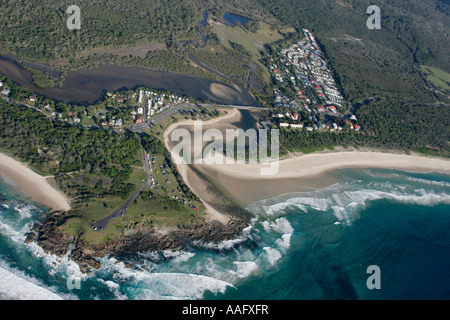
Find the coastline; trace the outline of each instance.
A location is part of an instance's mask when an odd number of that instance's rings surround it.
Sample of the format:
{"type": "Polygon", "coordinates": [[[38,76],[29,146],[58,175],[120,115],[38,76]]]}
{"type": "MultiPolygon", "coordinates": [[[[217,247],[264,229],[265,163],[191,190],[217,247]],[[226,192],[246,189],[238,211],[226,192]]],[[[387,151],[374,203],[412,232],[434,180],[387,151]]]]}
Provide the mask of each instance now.
{"type": "Polygon", "coordinates": [[[21,190],[30,196],[34,200],[48,207],[53,211],[67,211],[71,209],[69,201],[64,194],[53,187],[47,182],[46,178],[36,173],[24,164],[0,152],[0,174],[4,175],[13,181],[17,186],[21,190]]]}
{"type": "MultiPolygon", "coordinates": [[[[278,169],[275,174],[267,175],[261,175],[261,169],[269,168],[269,165],[261,164],[225,164],[224,156],[215,157],[214,160],[222,160],[218,163],[208,164],[204,163],[195,165],[197,169],[219,185],[243,205],[248,205],[256,201],[286,193],[308,191],[329,186],[336,182],[335,178],[327,173],[338,169],[351,168],[379,168],[418,172],[450,172],[450,159],[420,155],[416,154],[412,155],[401,153],[366,150],[364,151],[335,151],[322,153],[302,154],[293,154],[278,161],[278,169]]],[[[222,131],[226,128],[234,128],[233,123],[240,119],[240,112],[233,110],[234,112],[218,118],[203,122],[203,129],[215,128],[222,131]]],[[[192,126],[193,121],[189,120],[173,124],[164,132],[164,142],[169,151],[174,147],[167,141],[170,134],[175,128],[192,126]]],[[[191,175],[187,174],[186,170],[187,164],[178,165],[183,178],[190,187],[194,185],[193,191],[197,193],[202,200],[202,190],[198,185],[198,181],[194,184],[190,179],[191,175]]],[[[206,155],[205,159],[212,159],[210,155],[206,155]]]]}
{"type": "MultiPolygon", "coordinates": [[[[192,171],[186,163],[176,165],[186,184],[201,200],[204,204],[207,210],[206,222],[218,221],[226,225],[231,219],[229,215],[219,210],[208,201],[207,188],[204,184],[206,183],[197,177],[192,171]]],[[[240,112],[236,109],[228,110],[227,114],[217,118],[201,122],[204,127],[215,125],[214,128],[221,127],[223,123],[227,126],[227,124],[240,120],[241,116],[240,112]]],[[[170,153],[173,147],[169,138],[170,133],[177,128],[185,126],[192,126],[195,120],[183,120],[169,126],[164,132],[164,144],[170,153]]]]}
{"type": "Polygon", "coordinates": [[[213,176],[231,193],[247,205],[261,199],[276,196],[286,193],[302,191],[308,191],[312,189],[323,188],[337,181],[327,173],[338,169],[351,168],[376,168],[393,169],[414,172],[450,172],[450,160],[424,156],[388,153],[369,151],[350,151],[348,152],[336,152],[302,155],[280,160],[278,172],[273,175],[261,175],[260,170],[268,165],[258,164],[254,165],[250,164],[241,165],[235,164],[228,164],[202,165],[204,171],[213,176]]]}

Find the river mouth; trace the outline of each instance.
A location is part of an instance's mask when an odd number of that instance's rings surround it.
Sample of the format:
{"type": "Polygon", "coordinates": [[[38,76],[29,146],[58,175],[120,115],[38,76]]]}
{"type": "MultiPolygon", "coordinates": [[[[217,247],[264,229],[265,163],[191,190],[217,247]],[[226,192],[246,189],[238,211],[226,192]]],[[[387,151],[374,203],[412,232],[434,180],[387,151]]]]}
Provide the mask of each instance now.
{"type": "Polygon", "coordinates": [[[33,84],[30,72],[21,67],[12,57],[0,56],[0,74],[36,93],[55,100],[69,104],[88,105],[94,104],[102,99],[105,91],[111,91],[133,89],[140,87],[147,87],[160,90],[167,90],[175,93],[211,103],[230,105],[257,106],[258,104],[254,96],[242,87],[229,85],[216,80],[202,78],[186,74],[182,74],[131,67],[110,65],[89,69],[82,69],[74,71],[68,71],[63,87],[45,88],[40,88],[33,84]]]}

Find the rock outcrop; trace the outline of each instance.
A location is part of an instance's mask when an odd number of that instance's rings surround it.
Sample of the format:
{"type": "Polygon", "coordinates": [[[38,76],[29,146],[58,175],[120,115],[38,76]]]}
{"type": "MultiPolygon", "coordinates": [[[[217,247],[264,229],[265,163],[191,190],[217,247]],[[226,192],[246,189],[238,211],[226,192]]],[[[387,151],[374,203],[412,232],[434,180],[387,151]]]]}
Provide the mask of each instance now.
{"type": "Polygon", "coordinates": [[[63,234],[59,228],[63,223],[67,217],[66,212],[56,211],[48,214],[42,222],[35,224],[32,230],[27,236],[26,242],[35,241],[47,252],[60,256],[66,255],[69,252],[69,258],[78,263],[82,271],[89,272],[92,268],[96,269],[100,267],[100,263],[98,259],[108,256],[115,256],[119,261],[123,256],[127,256],[142,252],[168,250],[177,250],[186,249],[188,244],[193,241],[214,242],[219,242],[232,239],[238,237],[247,225],[245,220],[237,219],[231,220],[225,225],[219,222],[215,221],[194,227],[180,227],[171,232],[163,233],[158,232],[156,228],[139,229],[128,232],[123,236],[101,246],[86,243],[79,237],[73,237],[63,234]]]}

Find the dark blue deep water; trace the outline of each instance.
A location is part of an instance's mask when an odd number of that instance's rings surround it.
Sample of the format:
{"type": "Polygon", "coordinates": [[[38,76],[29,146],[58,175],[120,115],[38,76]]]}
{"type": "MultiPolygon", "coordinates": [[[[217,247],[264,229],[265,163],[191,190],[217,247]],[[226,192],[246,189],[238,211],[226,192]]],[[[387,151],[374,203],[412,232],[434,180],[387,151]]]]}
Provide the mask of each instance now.
{"type": "Polygon", "coordinates": [[[248,208],[256,214],[253,227],[246,229],[241,238],[216,245],[204,243],[194,243],[190,251],[181,252],[142,253],[133,260],[134,268],[128,268],[112,259],[102,258],[102,268],[89,275],[83,275],[75,264],[64,257],[57,257],[43,253],[36,244],[24,245],[25,234],[46,210],[31,202],[7,184],[1,182],[0,189],[3,197],[12,201],[9,206],[0,208],[0,294],[15,298],[111,299],[381,299],[450,299],[450,176],[442,173],[411,173],[394,170],[368,169],[343,169],[332,172],[339,182],[328,187],[307,192],[287,194],[254,203],[248,208]],[[372,265],[379,266],[381,288],[370,290],[367,286],[367,268],[372,265]],[[68,280],[78,281],[80,289],[68,287],[68,280]]]}

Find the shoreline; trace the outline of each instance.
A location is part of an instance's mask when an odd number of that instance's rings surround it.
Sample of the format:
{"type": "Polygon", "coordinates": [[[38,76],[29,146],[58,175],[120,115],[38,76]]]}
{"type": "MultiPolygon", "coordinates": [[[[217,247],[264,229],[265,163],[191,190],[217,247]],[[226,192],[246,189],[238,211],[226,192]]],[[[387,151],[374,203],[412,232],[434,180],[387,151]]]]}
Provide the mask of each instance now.
{"type": "MultiPolygon", "coordinates": [[[[218,221],[223,224],[227,224],[231,218],[229,215],[222,212],[210,204],[208,202],[205,198],[206,189],[198,178],[193,177],[192,171],[187,164],[178,164],[177,167],[187,186],[198,196],[205,206],[207,211],[206,222],[218,221]]],[[[190,126],[194,124],[194,120],[183,120],[170,125],[164,132],[163,138],[165,146],[170,153],[173,150],[169,140],[169,136],[177,127],[190,126]]],[[[228,113],[222,116],[202,122],[204,126],[212,125],[225,120],[233,121],[239,120],[241,116],[240,112],[237,109],[227,110],[228,113]]]]}
{"type": "Polygon", "coordinates": [[[279,169],[277,174],[264,176],[260,174],[260,169],[266,167],[262,164],[250,165],[226,164],[202,165],[204,172],[213,176],[231,193],[242,202],[249,205],[256,201],[294,192],[309,191],[326,187],[338,181],[330,173],[338,169],[355,168],[375,168],[399,170],[413,172],[445,172],[450,173],[450,161],[443,158],[438,158],[414,155],[399,154],[370,151],[349,151],[347,152],[335,152],[303,155],[285,159],[279,160],[279,169]]]}
{"type": "Polygon", "coordinates": [[[35,201],[48,207],[53,211],[67,211],[71,209],[70,202],[64,194],[50,185],[46,178],[36,173],[25,164],[2,153],[0,153],[0,174],[4,175],[13,181],[19,189],[30,196],[35,201]]]}
{"type": "MultiPolygon", "coordinates": [[[[261,169],[269,168],[269,165],[261,164],[226,164],[224,155],[213,158],[219,160],[222,164],[215,163],[209,164],[204,163],[195,165],[199,170],[217,183],[244,205],[248,205],[256,201],[288,193],[308,191],[326,187],[336,182],[336,178],[328,173],[335,170],[349,168],[378,168],[417,172],[445,172],[450,173],[450,159],[422,155],[418,154],[410,155],[401,152],[372,150],[356,151],[344,151],[319,152],[310,154],[292,153],[288,156],[278,160],[278,170],[272,175],[261,175],[261,169]]],[[[234,110],[231,114],[203,122],[203,129],[205,130],[218,123],[217,129],[221,130],[233,127],[232,123],[236,121],[238,110],[234,110]]],[[[164,133],[164,141],[167,148],[171,152],[168,138],[171,132],[177,128],[193,125],[192,119],[175,123],[168,127],[164,133]]],[[[189,180],[190,177],[183,168],[181,173],[187,184],[192,185],[189,180]]],[[[203,158],[209,160],[213,159],[210,154],[203,158]]],[[[188,167],[184,163],[177,167],[188,167]]],[[[201,191],[197,185],[194,190],[201,191]]]]}

